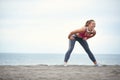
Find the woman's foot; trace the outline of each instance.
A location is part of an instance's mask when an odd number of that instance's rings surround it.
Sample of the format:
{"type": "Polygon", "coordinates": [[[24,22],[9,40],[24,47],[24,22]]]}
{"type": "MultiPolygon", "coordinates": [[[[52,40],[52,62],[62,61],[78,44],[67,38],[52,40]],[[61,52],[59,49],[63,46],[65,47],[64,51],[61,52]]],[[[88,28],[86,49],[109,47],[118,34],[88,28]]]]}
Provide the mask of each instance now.
{"type": "Polygon", "coordinates": [[[67,66],[67,62],[64,62],[64,66],[67,66]]]}
{"type": "Polygon", "coordinates": [[[94,62],[94,65],[97,67],[103,66],[102,65],[96,62],[94,62]]]}
{"type": "Polygon", "coordinates": [[[95,67],[101,67],[103,65],[99,64],[95,64],[95,67]]]}

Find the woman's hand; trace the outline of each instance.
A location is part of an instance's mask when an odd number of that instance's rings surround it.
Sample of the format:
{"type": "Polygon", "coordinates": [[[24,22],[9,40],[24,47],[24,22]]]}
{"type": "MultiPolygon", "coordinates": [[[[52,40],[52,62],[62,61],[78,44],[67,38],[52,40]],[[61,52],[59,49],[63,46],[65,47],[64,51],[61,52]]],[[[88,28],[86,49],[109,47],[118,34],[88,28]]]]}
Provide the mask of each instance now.
{"type": "Polygon", "coordinates": [[[73,40],[76,39],[72,36],[71,35],[69,39],[71,40],[73,40]]]}
{"type": "Polygon", "coordinates": [[[84,36],[83,40],[87,40],[89,38],[85,37],[84,36]]]}
{"type": "Polygon", "coordinates": [[[95,34],[91,33],[93,34],[90,34],[90,38],[91,37],[95,34]]]}

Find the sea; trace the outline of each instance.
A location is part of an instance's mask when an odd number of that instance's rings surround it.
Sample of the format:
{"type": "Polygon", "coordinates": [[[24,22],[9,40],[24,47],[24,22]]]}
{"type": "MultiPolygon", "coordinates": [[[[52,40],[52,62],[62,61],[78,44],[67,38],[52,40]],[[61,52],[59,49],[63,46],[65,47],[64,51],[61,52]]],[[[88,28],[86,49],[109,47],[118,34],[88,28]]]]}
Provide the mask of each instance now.
{"type": "MultiPolygon", "coordinates": [[[[55,54],[49,53],[44,53],[38,54],[34,53],[36,54],[32,53],[34,54],[23,53],[25,54],[21,53],[0,53],[0,65],[63,65],[64,61],[64,58],[65,54],[60,53],[58,54],[56,53],[57,54],[53,53],[55,54]]],[[[105,65],[120,65],[120,54],[94,54],[95,57],[98,63],[105,65]]],[[[87,54],[71,54],[71,56],[68,62],[70,66],[71,65],[93,65],[92,61],[89,58],[87,54]]]]}

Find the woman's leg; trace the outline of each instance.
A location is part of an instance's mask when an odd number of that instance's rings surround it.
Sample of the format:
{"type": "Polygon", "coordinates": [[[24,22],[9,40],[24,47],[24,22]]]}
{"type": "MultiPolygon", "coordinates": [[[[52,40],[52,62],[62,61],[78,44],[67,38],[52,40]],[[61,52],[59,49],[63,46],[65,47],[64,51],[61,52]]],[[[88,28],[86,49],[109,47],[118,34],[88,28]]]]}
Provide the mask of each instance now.
{"type": "Polygon", "coordinates": [[[79,38],[75,39],[79,42],[87,53],[89,57],[95,65],[96,64],[97,64],[96,60],[88,45],[88,44],[85,39],[84,41],[82,38],[79,38]]]}
{"type": "Polygon", "coordinates": [[[69,48],[65,55],[65,56],[64,62],[67,62],[70,57],[71,53],[73,50],[76,40],[69,40],[69,48]]]}

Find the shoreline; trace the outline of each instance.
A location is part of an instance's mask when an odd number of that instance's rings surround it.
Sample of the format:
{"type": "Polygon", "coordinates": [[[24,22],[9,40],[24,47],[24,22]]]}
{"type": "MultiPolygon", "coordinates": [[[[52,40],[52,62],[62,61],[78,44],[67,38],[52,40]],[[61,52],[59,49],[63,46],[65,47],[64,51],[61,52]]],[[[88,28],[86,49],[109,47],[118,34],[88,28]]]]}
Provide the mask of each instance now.
{"type": "Polygon", "coordinates": [[[77,80],[81,80],[79,79],[86,80],[119,80],[120,78],[120,65],[104,65],[100,67],[96,67],[92,65],[69,65],[65,67],[66,66],[60,65],[50,65],[40,64],[38,65],[0,65],[0,80],[74,80],[72,79],[77,80]]]}
{"type": "MultiPolygon", "coordinates": [[[[62,64],[21,64],[17,65],[19,64],[15,64],[13,65],[14,64],[10,65],[9,64],[7,65],[8,64],[3,65],[5,64],[1,65],[0,63],[0,66],[65,66],[62,64]]],[[[68,64],[68,66],[94,66],[94,64],[85,64],[87,65],[83,64],[68,64]]],[[[109,64],[111,65],[107,64],[102,64],[101,63],[102,67],[107,66],[120,66],[120,64],[111,64],[113,65],[109,64]]]]}

